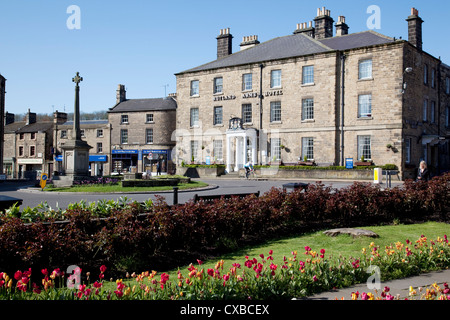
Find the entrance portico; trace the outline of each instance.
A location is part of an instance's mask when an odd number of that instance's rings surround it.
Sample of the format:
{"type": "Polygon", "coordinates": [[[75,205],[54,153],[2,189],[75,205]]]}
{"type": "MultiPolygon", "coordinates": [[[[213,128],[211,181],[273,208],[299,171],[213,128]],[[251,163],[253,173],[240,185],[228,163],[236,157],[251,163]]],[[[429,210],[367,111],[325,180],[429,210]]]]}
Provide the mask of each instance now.
{"type": "Polygon", "coordinates": [[[227,146],[226,168],[227,172],[237,171],[244,166],[245,163],[249,161],[256,165],[257,161],[257,133],[255,129],[244,129],[242,126],[242,120],[239,118],[232,118],[229,122],[229,128],[226,132],[227,146]],[[233,161],[233,154],[234,156],[234,164],[233,161]],[[233,147],[233,141],[234,145],[234,150],[233,147]]]}

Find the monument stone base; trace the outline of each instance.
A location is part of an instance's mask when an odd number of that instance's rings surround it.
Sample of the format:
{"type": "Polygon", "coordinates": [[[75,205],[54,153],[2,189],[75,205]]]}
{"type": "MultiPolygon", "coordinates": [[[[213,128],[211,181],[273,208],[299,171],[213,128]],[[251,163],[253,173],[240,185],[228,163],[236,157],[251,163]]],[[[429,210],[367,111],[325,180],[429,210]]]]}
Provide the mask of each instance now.
{"type": "Polygon", "coordinates": [[[94,178],[90,176],[89,169],[89,151],[92,147],[88,145],[85,141],[79,140],[73,140],[69,140],[61,147],[63,151],[63,155],[64,171],[63,175],[53,177],[53,182],[54,186],[59,187],[68,187],[74,185],[76,181],[82,181],[94,179],[94,178]]]}

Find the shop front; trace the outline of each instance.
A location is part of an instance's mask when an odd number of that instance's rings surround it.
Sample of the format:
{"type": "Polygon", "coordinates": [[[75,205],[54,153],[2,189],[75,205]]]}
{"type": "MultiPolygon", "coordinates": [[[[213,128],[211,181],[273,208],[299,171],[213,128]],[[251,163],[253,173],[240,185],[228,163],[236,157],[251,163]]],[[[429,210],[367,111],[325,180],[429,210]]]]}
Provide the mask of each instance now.
{"type": "Polygon", "coordinates": [[[108,159],[107,160],[107,155],[89,155],[89,170],[91,174],[91,176],[102,176],[106,173],[104,171],[105,169],[105,164],[107,163],[108,159]]]}
{"type": "Polygon", "coordinates": [[[116,149],[112,151],[112,173],[134,173],[138,172],[138,163],[139,153],[137,149],[116,149]]]}
{"type": "Polygon", "coordinates": [[[142,153],[143,172],[151,173],[153,175],[157,175],[158,172],[166,174],[172,172],[173,168],[172,160],[171,155],[171,150],[157,149],[145,149],[141,151],[142,153]]]}

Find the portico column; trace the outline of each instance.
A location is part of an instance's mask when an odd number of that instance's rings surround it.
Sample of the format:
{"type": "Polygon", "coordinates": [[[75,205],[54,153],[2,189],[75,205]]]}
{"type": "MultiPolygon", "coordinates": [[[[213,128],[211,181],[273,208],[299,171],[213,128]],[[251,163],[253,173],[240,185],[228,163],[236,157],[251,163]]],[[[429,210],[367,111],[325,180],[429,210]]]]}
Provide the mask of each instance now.
{"type": "Polygon", "coordinates": [[[257,150],[256,146],[257,142],[256,136],[254,136],[251,138],[251,142],[252,146],[251,145],[252,151],[252,162],[255,166],[257,163],[257,150]]]}
{"type": "Polygon", "coordinates": [[[240,149],[241,151],[240,144],[240,137],[236,137],[236,141],[235,146],[236,144],[235,157],[235,167],[234,171],[237,172],[238,172],[239,168],[238,163],[239,165],[240,149]]]}
{"type": "Polygon", "coordinates": [[[231,172],[231,163],[232,159],[231,154],[231,136],[227,135],[227,158],[226,169],[228,173],[231,172]]]}
{"type": "Polygon", "coordinates": [[[243,164],[247,163],[247,138],[245,134],[243,137],[243,164]]]}

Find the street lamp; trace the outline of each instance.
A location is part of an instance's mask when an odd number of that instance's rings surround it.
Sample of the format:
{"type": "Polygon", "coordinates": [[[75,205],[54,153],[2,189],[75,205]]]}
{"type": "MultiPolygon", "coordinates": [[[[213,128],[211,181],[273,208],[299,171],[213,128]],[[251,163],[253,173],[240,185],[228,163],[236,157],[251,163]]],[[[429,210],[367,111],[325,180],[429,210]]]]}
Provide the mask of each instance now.
{"type": "Polygon", "coordinates": [[[404,77],[406,73],[410,73],[414,70],[410,67],[407,67],[404,71],[402,75],[402,94],[404,94],[407,86],[407,84],[404,80],[404,77]]]}

